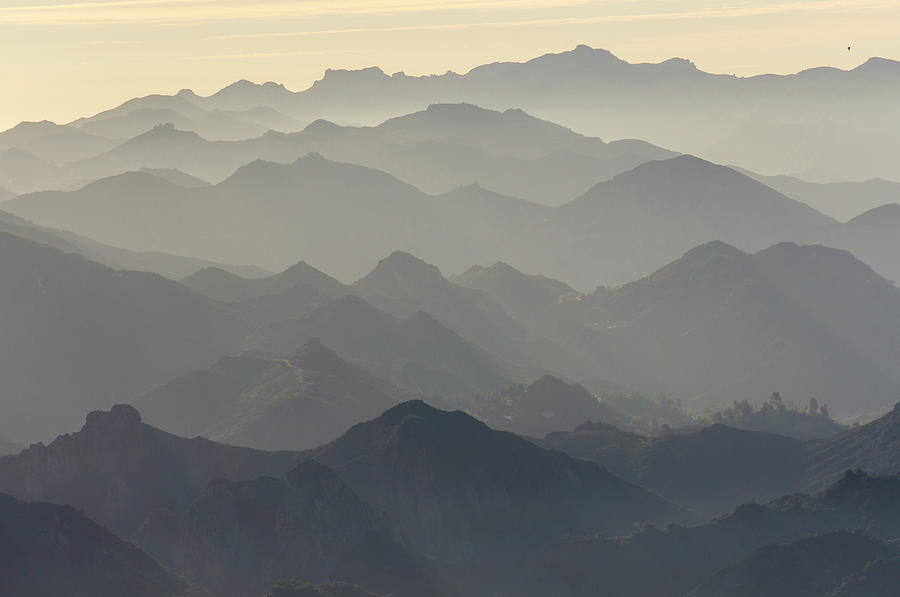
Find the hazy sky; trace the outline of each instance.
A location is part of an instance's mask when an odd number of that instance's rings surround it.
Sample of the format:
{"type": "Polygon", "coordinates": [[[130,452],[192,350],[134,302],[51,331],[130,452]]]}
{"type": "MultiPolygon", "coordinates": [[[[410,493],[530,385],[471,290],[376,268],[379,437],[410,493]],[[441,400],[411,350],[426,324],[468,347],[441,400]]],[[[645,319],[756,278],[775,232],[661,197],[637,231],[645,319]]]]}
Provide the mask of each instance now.
{"type": "Polygon", "coordinates": [[[296,91],[308,87],[327,67],[350,68],[378,65],[388,72],[403,70],[409,74],[460,71],[494,60],[520,60],[572,48],[579,43],[604,48],[629,61],[659,61],[674,56],[689,58],[704,70],[744,75],[772,72],[786,73],[824,64],[849,69],[873,55],[900,59],[900,0],[734,0],[728,4],[703,0],[603,0],[591,2],[572,0],[103,0],[0,0],[0,130],[22,120],[52,119],[61,123],[111,107],[128,98],[155,92],[172,93],[187,86],[204,95],[242,77],[259,82],[275,80],[296,91]]]}

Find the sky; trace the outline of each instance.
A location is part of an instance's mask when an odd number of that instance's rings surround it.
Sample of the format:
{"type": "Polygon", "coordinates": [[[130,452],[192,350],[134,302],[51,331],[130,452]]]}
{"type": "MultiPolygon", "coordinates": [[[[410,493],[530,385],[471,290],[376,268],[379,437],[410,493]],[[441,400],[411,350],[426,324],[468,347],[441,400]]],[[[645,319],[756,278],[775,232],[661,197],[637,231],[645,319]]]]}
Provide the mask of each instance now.
{"type": "Polygon", "coordinates": [[[569,50],[582,43],[607,50],[630,62],[658,62],[674,56],[690,59],[702,70],[746,76],[764,73],[790,73],[818,65],[852,68],[872,56],[900,59],[900,0],[736,0],[726,3],[697,0],[385,0],[0,0],[0,131],[20,121],[47,119],[62,123],[112,107],[129,98],[190,88],[205,96],[238,79],[281,82],[291,90],[305,90],[329,68],[360,68],[375,65],[390,73],[401,71],[414,75],[466,70],[487,62],[528,59],[545,53],[569,50]]]}

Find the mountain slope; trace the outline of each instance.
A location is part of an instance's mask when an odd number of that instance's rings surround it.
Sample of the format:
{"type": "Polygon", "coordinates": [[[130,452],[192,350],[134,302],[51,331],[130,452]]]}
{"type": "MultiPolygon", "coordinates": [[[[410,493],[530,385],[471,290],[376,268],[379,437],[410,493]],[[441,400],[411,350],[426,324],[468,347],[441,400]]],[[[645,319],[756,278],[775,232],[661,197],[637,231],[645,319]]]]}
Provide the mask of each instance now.
{"type": "Polygon", "coordinates": [[[831,241],[834,245],[848,248],[859,258],[869,264],[878,273],[896,284],[900,277],[900,268],[895,257],[900,249],[900,243],[898,239],[900,228],[900,204],[894,202],[874,208],[855,217],[839,230],[831,241]]]}
{"type": "Polygon", "coordinates": [[[313,461],[307,461],[289,472],[286,479],[264,478],[239,482],[217,480],[210,483],[204,495],[189,506],[180,519],[172,543],[172,559],[174,568],[223,597],[257,595],[279,578],[294,577],[313,582],[338,581],[358,583],[391,595],[417,597],[438,594],[411,556],[392,538],[388,523],[357,497],[332,470],[313,461]]]}
{"type": "Polygon", "coordinates": [[[388,513],[416,548],[444,560],[472,562],[519,550],[567,534],[605,529],[616,533],[628,528],[636,521],[653,522],[690,519],[688,514],[648,491],[620,480],[597,466],[542,449],[514,435],[493,430],[462,412],[439,411],[419,401],[400,404],[372,421],[355,426],[341,438],[309,454],[318,461],[333,467],[362,498],[388,513]],[[527,527],[518,523],[529,519],[527,527]]]}
{"type": "Polygon", "coordinates": [[[620,251],[625,245],[631,248],[628,258],[621,260],[619,267],[605,261],[607,268],[617,268],[607,274],[617,280],[634,279],[646,273],[668,256],[685,251],[698,244],[712,240],[721,240],[745,250],[759,250],[781,241],[805,243],[818,238],[836,222],[818,212],[726,167],[715,165],[691,156],[681,156],[669,160],[648,163],[596,186],[580,197],[560,208],[554,225],[566,228],[570,249],[577,254],[602,255],[620,251]],[[637,245],[629,239],[638,230],[642,241],[637,245]]]}
{"type": "Polygon", "coordinates": [[[0,150],[0,185],[16,194],[20,194],[46,190],[69,190],[80,186],[81,179],[63,167],[49,163],[26,151],[17,147],[0,150]]]}
{"type": "Polygon", "coordinates": [[[158,275],[138,272],[117,272],[83,258],[0,231],[0,276],[5,282],[0,288],[0,334],[4,339],[0,354],[0,376],[4,381],[3,407],[6,415],[0,423],[0,432],[12,439],[25,442],[62,432],[80,420],[87,409],[107,407],[118,397],[130,396],[161,380],[210,362],[225,353],[236,350],[248,330],[243,322],[226,309],[158,275]]]}
{"type": "Polygon", "coordinates": [[[896,548],[865,535],[842,531],[808,538],[785,545],[766,546],[741,562],[718,572],[690,593],[687,597],[749,597],[763,595],[774,597],[821,597],[839,584],[843,578],[861,571],[871,562],[890,558],[897,555],[896,548]]]}
{"type": "Polygon", "coordinates": [[[494,353],[510,362],[523,364],[531,367],[570,373],[583,370],[586,365],[581,357],[537,336],[519,322],[507,315],[501,306],[483,291],[454,284],[443,277],[438,268],[404,252],[396,252],[379,262],[373,270],[353,285],[353,291],[380,308],[398,317],[405,317],[418,311],[427,312],[468,340],[494,353]]]}
{"type": "Polygon", "coordinates": [[[64,252],[75,253],[114,269],[153,272],[173,280],[177,280],[206,268],[213,267],[250,278],[265,276],[270,273],[254,266],[237,266],[215,263],[203,260],[164,253],[148,252],[135,252],[103,244],[67,231],[41,227],[19,217],[0,211],[0,230],[18,236],[43,244],[51,246],[64,252]]]}
{"type": "Polygon", "coordinates": [[[0,151],[15,148],[24,150],[47,162],[60,164],[75,161],[96,155],[112,148],[117,142],[111,139],[95,136],[71,126],[60,125],[47,121],[40,122],[23,122],[6,131],[0,132],[0,151]]]}
{"type": "Polygon", "coordinates": [[[116,405],[109,411],[90,412],[81,431],[60,436],[48,445],[35,444],[16,455],[0,457],[0,490],[18,498],[69,504],[123,536],[130,536],[153,511],[163,509],[177,512],[192,502],[213,478],[245,479],[263,475],[282,476],[299,462],[297,454],[286,452],[265,452],[218,444],[199,438],[187,439],[171,435],[142,423],[140,415],[132,406],[116,405]]]}
{"type": "Polygon", "coordinates": [[[153,559],[136,547],[120,539],[71,507],[42,503],[23,503],[7,495],[0,495],[0,594],[48,597],[65,594],[74,597],[95,597],[99,595],[128,595],[136,597],[171,597],[188,594],[188,587],[185,582],[163,570],[153,559]]]}
{"type": "Polygon", "coordinates": [[[861,182],[849,182],[815,183],[788,176],[761,176],[749,172],[745,173],[785,195],[803,203],[842,222],[848,221],[860,214],[886,204],[896,202],[900,199],[900,183],[888,180],[872,179],[861,182]]]}
{"type": "MultiPolygon", "coordinates": [[[[686,528],[673,525],[665,530],[649,528],[625,537],[590,536],[570,538],[553,544],[529,556],[512,562],[500,572],[485,578],[484,582],[500,578],[502,586],[493,590],[525,597],[552,594],[565,594],[574,597],[595,595],[597,586],[620,597],[683,597],[717,572],[740,563],[762,547],[762,554],[785,550],[773,545],[801,540],[811,535],[865,527],[878,539],[891,540],[898,536],[896,501],[900,487],[897,477],[871,477],[851,472],[826,491],[812,495],[789,495],[765,504],[750,503],[737,507],[732,514],[702,525],[686,528]]],[[[833,545],[815,565],[788,574],[799,579],[801,574],[828,577],[829,555],[840,551],[833,545]]],[[[870,553],[877,557],[884,552],[882,547],[863,538],[859,542],[874,548],[870,553]]],[[[755,576],[752,582],[766,582],[766,577],[755,576]]],[[[785,566],[791,560],[782,560],[777,566],[785,566]]],[[[838,574],[829,580],[841,582],[838,574]]],[[[753,595],[770,594],[763,591],[753,595]]]]}
{"type": "Polygon", "coordinates": [[[195,292],[223,302],[238,302],[286,292],[301,284],[313,286],[325,295],[336,297],[349,292],[342,283],[302,261],[278,274],[261,278],[249,279],[243,278],[218,268],[206,268],[191,275],[180,282],[195,292]]]}
{"type": "Polygon", "coordinates": [[[803,247],[784,243],[751,256],[723,243],[707,243],[688,252],[683,257],[646,278],[612,290],[602,289],[582,301],[581,321],[602,335],[606,344],[639,356],[643,369],[629,375],[628,361],[615,372],[598,369],[597,374],[649,394],[664,392],[703,406],[740,399],[759,400],[775,391],[804,403],[813,395],[839,413],[858,413],[886,407],[898,393],[896,371],[888,364],[897,357],[899,331],[893,323],[900,320],[900,292],[846,252],[820,247],[803,247]],[[654,377],[660,384],[646,384],[654,377]]]}
{"type": "Polygon", "coordinates": [[[593,461],[626,479],[658,492],[672,501],[702,512],[719,514],[730,511],[734,505],[754,499],[765,500],[808,488],[805,464],[805,446],[802,441],[773,434],[739,430],[719,424],[697,432],[649,438],[621,431],[610,425],[586,423],[571,431],[551,433],[538,442],[543,447],[562,451],[574,457],[593,461]]]}
{"type": "Polygon", "coordinates": [[[245,357],[222,358],[210,369],[195,371],[156,388],[136,399],[134,403],[149,423],[178,435],[191,437],[199,435],[230,444],[270,450],[286,449],[297,450],[315,447],[333,439],[355,424],[374,417],[399,402],[402,394],[388,383],[343,359],[316,340],[310,340],[301,349],[281,359],[267,360],[245,357]]]}
{"type": "Polygon", "coordinates": [[[479,388],[493,388],[521,374],[517,369],[490,353],[468,342],[430,315],[420,311],[400,321],[356,296],[346,296],[323,304],[306,316],[262,325],[247,341],[248,348],[278,355],[290,352],[313,338],[317,338],[343,356],[359,363],[398,386],[420,391],[439,390],[453,392],[461,392],[479,388]]]}
{"type": "Polygon", "coordinates": [[[892,474],[897,471],[900,460],[900,402],[890,412],[870,423],[809,444],[808,457],[809,477],[816,486],[820,486],[831,481],[847,469],[862,469],[873,473],[892,474]]]}

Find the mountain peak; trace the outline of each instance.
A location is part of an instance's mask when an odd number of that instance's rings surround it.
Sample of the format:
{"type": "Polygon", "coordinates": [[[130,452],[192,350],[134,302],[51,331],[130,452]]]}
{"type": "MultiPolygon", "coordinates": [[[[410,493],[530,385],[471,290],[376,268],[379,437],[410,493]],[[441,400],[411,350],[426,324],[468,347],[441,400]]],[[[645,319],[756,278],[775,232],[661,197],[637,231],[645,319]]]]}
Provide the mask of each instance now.
{"type": "Polygon", "coordinates": [[[865,62],[852,70],[855,71],[859,71],[887,73],[900,73],[900,61],[878,57],[871,57],[865,62]]]}
{"type": "Polygon", "coordinates": [[[201,136],[193,131],[188,131],[177,129],[173,123],[169,122],[155,125],[152,129],[126,142],[126,146],[153,140],[204,140],[201,136]]]}
{"type": "Polygon", "coordinates": [[[421,287],[427,285],[442,285],[448,283],[437,267],[422,260],[405,251],[396,251],[387,257],[381,260],[371,272],[357,282],[356,286],[368,294],[380,293],[388,295],[396,294],[396,288],[409,287],[421,287]]]}
{"type": "Polygon", "coordinates": [[[335,362],[343,361],[336,353],[325,346],[318,337],[314,337],[306,341],[301,348],[288,356],[287,360],[293,364],[302,368],[311,365],[321,365],[324,360],[335,362]]]}
{"type": "Polygon", "coordinates": [[[315,87],[328,83],[361,83],[384,80],[390,80],[390,76],[385,73],[380,67],[373,66],[365,68],[353,70],[345,69],[334,69],[330,68],[326,69],[322,79],[316,81],[312,86],[315,87]]]}
{"type": "Polygon", "coordinates": [[[10,131],[16,131],[49,130],[59,128],[63,128],[62,126],[48,120],[44,120],[40,121],[23,121],[13,127],[10,131]]]}
{"type": "Polygon", "coordinates": [[[86,416],[85,428],[104,429],[114,428],[125,429],[136,429],[140,427],[142,421],[141,416],[137,409],[130,405],[126,404],[116,404],[108,411],[93,411],[86,416]]]}
{"type": "Polygon", "coordinates": [[[855,217],[848,222],[848,226],[860,226],[869,227],[887,222],[895,222],[900,221],[900,204],[896,203],[889,203],[869,210],[855,217]]]}
{"type": "Polygon", "coordinates": [[[583,43],[578,45],[572,50],[558,54],[548,54],[547,56],[571,55],[595,58],[610,58],[619,61],[621,60],[610,51],[603,48],[595,48],[583,43]]]}
{"type": "Polygon", "coordinates": [[[302,132],[305,133],[330,133],[342,129],[341,126],[331,121],[319,118],[315,120],[305,127],[302,132]]]}
{"type": "Polygon", "coordinates": [[[729,244],[719,240],[714,240],[699,245],[693,248],[683,255],[682,259],[688,260],[713,255],[723,255],[731,257],[737,257],[746,256],[747,254],[739,249],[729,244]]]}
{"type": "Polygon", "coordinates": [[[660,66],[663,66],[675,69],[695,71],[698,70],[695,64],[691,61],[687,59],[678,57],[673,57],[660,63],[660,66]]]}

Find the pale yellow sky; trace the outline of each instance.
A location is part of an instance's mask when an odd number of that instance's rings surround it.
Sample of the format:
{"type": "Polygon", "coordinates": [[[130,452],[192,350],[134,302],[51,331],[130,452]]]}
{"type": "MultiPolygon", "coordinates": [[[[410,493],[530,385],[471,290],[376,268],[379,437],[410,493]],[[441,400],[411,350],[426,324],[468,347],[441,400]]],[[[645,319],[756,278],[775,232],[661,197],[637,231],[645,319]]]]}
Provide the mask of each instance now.
{"type": "Polygon", "coordinates": [[[205,95],[243,77],[258,82],[275,80],[294,90],[304,90],[328,68],[359,68],[376,64],[388,72],[403,70],[409,74],[463,72],[476,65],[499,60],[524,60],[544,53],[568,50],[580,43],[607,49],[628,61],[659,61],[675,56],[689,58],[702,70],[749,75],[767,72],[787,73],[822,64],[850,69],[872,56],[900,59],[900,0],[734,0],[728,4],[703,0],[423,0],[80,0],[0,0],[0,130],[21,121],[47,119],[64,122],[105,109],[132,97],[155,93],[173,93],[187,86],[205,95]]]}

